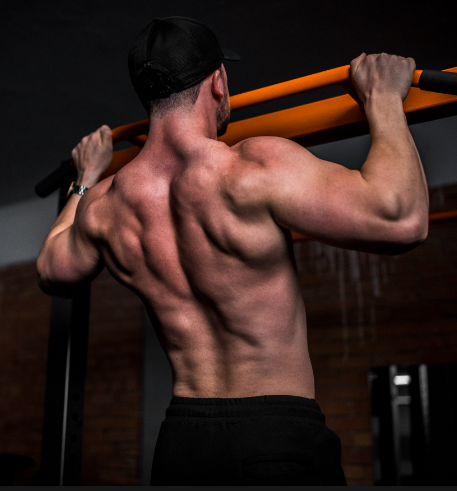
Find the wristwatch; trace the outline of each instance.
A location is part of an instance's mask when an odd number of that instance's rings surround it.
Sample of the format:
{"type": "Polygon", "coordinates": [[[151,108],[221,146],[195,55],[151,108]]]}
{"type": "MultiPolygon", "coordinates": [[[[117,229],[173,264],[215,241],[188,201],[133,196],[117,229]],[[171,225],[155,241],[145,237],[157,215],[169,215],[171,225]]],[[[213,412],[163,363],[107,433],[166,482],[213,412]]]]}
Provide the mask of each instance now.
{"type": "Polygon", "coordinates": [[[72,182],[68,190],[67,195],[68,196],[73,193],[83,196],[88,189],[86,186],[78,185],[73,182],[72,182]]]}

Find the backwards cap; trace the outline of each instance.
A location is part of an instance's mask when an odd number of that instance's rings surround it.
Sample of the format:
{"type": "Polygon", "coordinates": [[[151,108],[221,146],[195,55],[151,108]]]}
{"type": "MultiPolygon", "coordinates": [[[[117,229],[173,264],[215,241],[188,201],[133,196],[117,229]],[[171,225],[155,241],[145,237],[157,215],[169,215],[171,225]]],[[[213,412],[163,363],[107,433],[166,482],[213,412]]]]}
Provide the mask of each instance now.
{"type": "Polygon", "coordinates": [[[152,100],[167,97],[171,94],[183,91],[197,84],[214,71],[218,69],[224,60],[240,60],[240,56],[232,51],[221,49],[216,37],[208,27],[194,19],[174,16],[162,19],[155,19],[138,34],[130,48],[128,61],[130,77],[136,91],[141,98],[145,96],[145,88],[141,82],[149,70],[159,71],[162,75],[160,87],[154,87],[152,92],[148,91],[148,98],[152,100]]]}

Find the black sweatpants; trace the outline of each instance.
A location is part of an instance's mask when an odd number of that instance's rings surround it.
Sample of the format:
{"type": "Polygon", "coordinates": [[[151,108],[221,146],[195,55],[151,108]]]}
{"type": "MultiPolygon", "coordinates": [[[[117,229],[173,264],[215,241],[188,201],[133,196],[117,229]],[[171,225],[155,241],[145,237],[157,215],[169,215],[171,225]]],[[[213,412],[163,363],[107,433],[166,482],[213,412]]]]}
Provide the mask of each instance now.
{"type": "Polygon", "coordinates": [[[347,485],[341,465],[341,445],[339,437],[325,425],[325,417],[315,400],[296,396],[273,395],[233,399],[173,397],[160,430],[152,466],[151,485],[347,485]]]}

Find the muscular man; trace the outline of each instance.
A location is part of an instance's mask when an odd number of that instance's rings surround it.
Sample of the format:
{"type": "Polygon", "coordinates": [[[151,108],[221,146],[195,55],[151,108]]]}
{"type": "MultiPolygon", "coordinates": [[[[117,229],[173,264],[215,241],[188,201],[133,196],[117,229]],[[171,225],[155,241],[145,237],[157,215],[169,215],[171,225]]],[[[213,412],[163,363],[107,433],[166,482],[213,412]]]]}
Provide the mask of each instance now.
{"type": "Polygon", "coordinates": [[[413,59],[384,54],[360,55],[351,62],[352,77],[370,125],[372,146],[361,171],[349,170],[334,163],[321,160],[294,142],[274,137],[251,138],[229,147],[216,139],[227,123],[231,112],[223,53],[208,28],[188,18],[155,19],[137,38],[130,52],[129,65],[133,84],[151,118],[148,139],[140,154],[113,177],[97,182],[113,156],[110,130],[106,125],[82,140],[72,153],[78,172],[77,184],[89,188],[84,197],[74,193],[45,240],[37,264],[41,288],[51,295],[71,295],[76,287],[93,279],[105,265],[114,278],[138,294],[157,323],[158,335],[173,371],[173,397],[158,439],[152,470],[152,484],[344,484],[339,437],[327,428],[315,396],[313,373],[308,352],[306,317],[291,246],[290,229],[332,246],[381,254],[397,254],[410,250],[426,238],[428,229],[428,191],[420,159],[406,122],[402,103],[408,93],[415,64],[413,59]]]}

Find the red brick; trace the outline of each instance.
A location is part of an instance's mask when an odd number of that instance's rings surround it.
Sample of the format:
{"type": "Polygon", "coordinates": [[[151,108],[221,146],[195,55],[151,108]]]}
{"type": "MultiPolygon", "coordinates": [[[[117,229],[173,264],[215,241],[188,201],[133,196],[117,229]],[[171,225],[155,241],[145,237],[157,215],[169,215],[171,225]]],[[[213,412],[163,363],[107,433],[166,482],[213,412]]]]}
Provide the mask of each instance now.
{"type": "Polygon", "coordinates": [[[350,368],[369,367],[370,365],[371,357],[366,355],[362,356],[353,356],[349,353],[348,359],[344,359],[339,357],[333,357],[327,361],[327,365],[329,368],[340,369],[350,368]]]}
{"type": "Polygon", "coordinates": [[[327,418],[327,426],[331,427],[337,434],[341,430],[355,430],[371,431],[371,421],[368,414],[366,418],[358,417],[351,418],[349,417],[342,417],[332,416],[327,418]]]}
{"type": "Polygon", "coordinates": [[[373,464],[373,448],[365,446],[366,447],[357,447],[351,444],[342,448],[343,459],[346,464],[352,464],[365,465],[369,467],[373,464]]]}
{"type": "Polygon", "coordinates": [[[353,438],[353,442],[354,446],[359,447],[370,447],[373,445],[373,441],[371,432],[357,432],[359,433],[354,433],[353,438]]]}
{"type": "MultiPolygon", "coordinates": [[[[352,430],[346,430],[338,429],[337,433],[340,439],[342,447],[343,457],[346,452],[346,450],[352,448],[352,437],[353,433],[352,430]]],[[[333,431],[337,431],[333,428],[332,427],[333,431]]],[[[328,425],[328,420],[327,422],[327,427],[328,425]]]]}
{"type": "Polygon", "coordinates": [[[350,403],[348,402],[332,403],[325,403],[320,400],[319,402],[321,409],[325,415],[329,416],[332,415],[341,415],[348,414],[349,410],[350,403]]]}
{"type": "Polygon", "coordinates": [[[371,469],[368,467],[360,465],[343,465],[343,467],[344,473],[347,479],[360,479],[367,478],[370,473],[371,473],[371,469]]]}
{"type": "Polygon", "coordinates": [[[361,400],[353,401],[352,410],[352,414],[361,415],[371,414],[371,401],[369,398],[369,394],[367,394],[367,398],[365,400],[361,400]]]}

